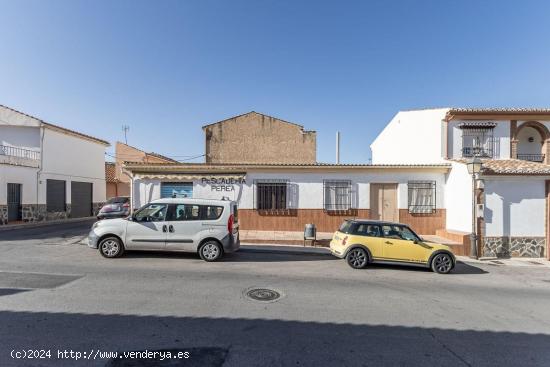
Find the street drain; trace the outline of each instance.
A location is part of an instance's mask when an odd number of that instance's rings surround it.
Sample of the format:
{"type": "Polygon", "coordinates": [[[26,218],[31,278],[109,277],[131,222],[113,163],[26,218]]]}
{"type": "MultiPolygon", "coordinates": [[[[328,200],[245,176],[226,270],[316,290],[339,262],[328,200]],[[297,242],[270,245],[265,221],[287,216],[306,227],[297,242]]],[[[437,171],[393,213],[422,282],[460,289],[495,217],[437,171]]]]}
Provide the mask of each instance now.
{"type": "Polygon", "coordinates": [[[276,300],[280,298],[280,293],[274,290],[269,289],[265,288],[254,288],[247,291],[246,294],[247,297],[253,300],[267,302],[276,300]]]}

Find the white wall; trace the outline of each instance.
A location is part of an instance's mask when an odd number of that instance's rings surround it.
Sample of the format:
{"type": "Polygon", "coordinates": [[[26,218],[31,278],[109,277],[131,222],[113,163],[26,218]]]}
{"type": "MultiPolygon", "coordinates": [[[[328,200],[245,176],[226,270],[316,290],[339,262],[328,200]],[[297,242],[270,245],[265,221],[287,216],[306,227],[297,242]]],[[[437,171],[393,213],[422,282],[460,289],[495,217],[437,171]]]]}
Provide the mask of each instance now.
{"type": "MultiPolygon", "coordinates": [[[[213,191],[209,185],[203,185],[201,180],[194,180],[193,197],[200,198],[222,199],[223,195],[239,202],[240,207],[244,209],[252,209],[254,205],[254,180],[269,179],[279,179],[288,180],[292,186],[297,189],[297,201],[295,208],[306,209],[323,209],[323,180],[351,180],[352,188],[352,196],[356,208],[370,208],[370,183],[398,183],[398,208],[405,210],[408,206],[408,198],[407,181],[412,180],[436,180],[436,202],[437,208],[444,208],[445,202],[445,174],[441,172],[436,172],[425,169],[419,169],[408,172],[389,170],[354,172],[305,172],[301,173],[293,172],[266,172],[257,171],[248,173],[245,178],[246,183],[233,185],[235,191],[213,191]]],[[[134,207],[139,207],[153,200],[160,198],[160,180],[144,179],[135,179],[134,184],[134,207]]],[[[165,181],[174,181],[167,178],[165,181]]]]}
{"type": "Polygon", "coordinates": [[[439,163],[444,162],[444,157],[442,153],[444,149],[442,129],[442,122],[448,109],[435,109],[411,111],[402,111],[396,114],[381,133],[377,137],[371,145],[373,164],[406,164],[439,163]]]}
{"type": "Polygon", "coordinates": [[[453,162],[451,171],[446,177],[445,191],[446,205],[446,229],[471,233],[472,223],[472,179],[468,172],[465,164],[453,162]]]}
{"type": "Polygon", "coordinates": [[[43,152],[43,167],[40,177],[42,183],[39,196],[41,203],[45,203],[46,193],[46,179],[58,179],[67,181],[67,203],[71,203],[70,196],[70,181],[89,182],[93,184],[93,202],[102,202],[106,200],[105,163],[105,146],[101,144],[59,132],[46,128],[44,133],[43,152]]]}
{"type": "Polygon", "coordinates": [[[22,204],[36,204],[36,177],[37,168],[6,165],[0,165],[0,205],[6,205],[7,201],[7,183],[17,183],[22,184],[22,204]]]}
{"type": "Polygon", "coordinates": [[[541,135],[535,128],[529,127],[524,127],[519,133],[517,137],[518,138],[517,153],[520,154],[541,154],[544,141],[544,137],[541,137],[541,135]],[[533,137],[533,142],[529,142],[529,138],[533,137]]]}
{"type": "Polygon", "coordinates": [[[6,125],[0,124],[0,145],[15,147],[36,151],[40,151],[40,128],[36,127],[26,127],[6,125]]]}
{"type": "Polygon", "coordinates": [[[490,237],[509,236],[536,236],[545,237],[546,202],[545,197],[545,179],[538,177],[524,177],[518,178],[485,178],[485,191],[486,205],[485,210],[486,236],[490,237]]]}

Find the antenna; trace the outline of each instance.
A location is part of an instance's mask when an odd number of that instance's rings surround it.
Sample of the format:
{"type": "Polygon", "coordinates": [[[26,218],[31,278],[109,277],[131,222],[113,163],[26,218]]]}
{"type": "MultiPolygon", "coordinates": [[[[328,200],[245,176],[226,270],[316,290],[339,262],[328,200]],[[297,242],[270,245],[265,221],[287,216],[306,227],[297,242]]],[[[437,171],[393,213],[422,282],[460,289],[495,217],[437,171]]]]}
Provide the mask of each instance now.
{"type": "Polygon", "coordinates": [[[130,127],[127,125],[122,125],[122,130],[124,133],[125,144],[127,145],[127,132],[129,131],[130,127]]]}
{"type": "Polygon", "coordinates": [[[338,130],[336,133],[336,164],[339,164],[340,162],[340,133],[338,130]]]}

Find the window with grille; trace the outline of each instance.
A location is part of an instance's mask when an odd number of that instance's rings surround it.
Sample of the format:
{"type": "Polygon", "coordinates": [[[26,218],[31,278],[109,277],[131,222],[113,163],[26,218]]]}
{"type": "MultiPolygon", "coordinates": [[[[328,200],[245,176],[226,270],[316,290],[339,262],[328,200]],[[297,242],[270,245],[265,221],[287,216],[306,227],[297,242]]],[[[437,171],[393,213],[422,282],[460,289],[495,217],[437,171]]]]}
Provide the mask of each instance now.
{"type": "Polygon", "coordinates": [[[256,190],[255,191],[255,208],[259,210],[275,210],[288,209],[287,201],[288,197],[288,182],[285,180],[265,180],[260,181],[255,181],[256,190]]]}
{"type": "Polygon", "coordinates": [[[436,210],[436,181],[408,181],[408,209],[409,213],[425,214],[430,213],[434,213],[436,210]]]}
{"type": "Polygon", "coordinates": [[[467,125],[463,125],[460,127],[462,130],[462,157],[466,158],[471,157],[482,157],[493,158],[495,155],[497,141],[493,138],[493,131],[494,127],[490,126],[467,125]]]}
{"type": "Polygon", "coordinates": [[[324,209],[327,211],[348,210],[352,208],[351,181],[343,180],[324,180],[324,209]]]}

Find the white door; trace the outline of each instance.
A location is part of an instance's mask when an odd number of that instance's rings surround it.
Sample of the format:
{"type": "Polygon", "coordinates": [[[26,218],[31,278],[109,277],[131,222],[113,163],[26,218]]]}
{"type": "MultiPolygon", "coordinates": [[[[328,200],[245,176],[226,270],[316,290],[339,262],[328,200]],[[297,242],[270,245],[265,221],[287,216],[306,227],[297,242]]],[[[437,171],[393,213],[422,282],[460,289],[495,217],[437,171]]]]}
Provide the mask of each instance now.
{"type": "Polygon", "coordinates": [[[127,249],[142,250],[161,250],[165,248],[166,240],[168,229],[166,220],[167,204],[149,204],[138,211],[134,216],[134,220],[128,222],[125,245],[127,249]]]}
{"type": "Polygon", "coordinates": [[[196,251],[198,245],[201,238],[201,231],[205,230],[201,217],[204,206],[193,204],[175,204],[169,206],[169,215],[167,223],[168,227],[168,233],[166,241],[166,250],[189,251],[196,251]]]}

